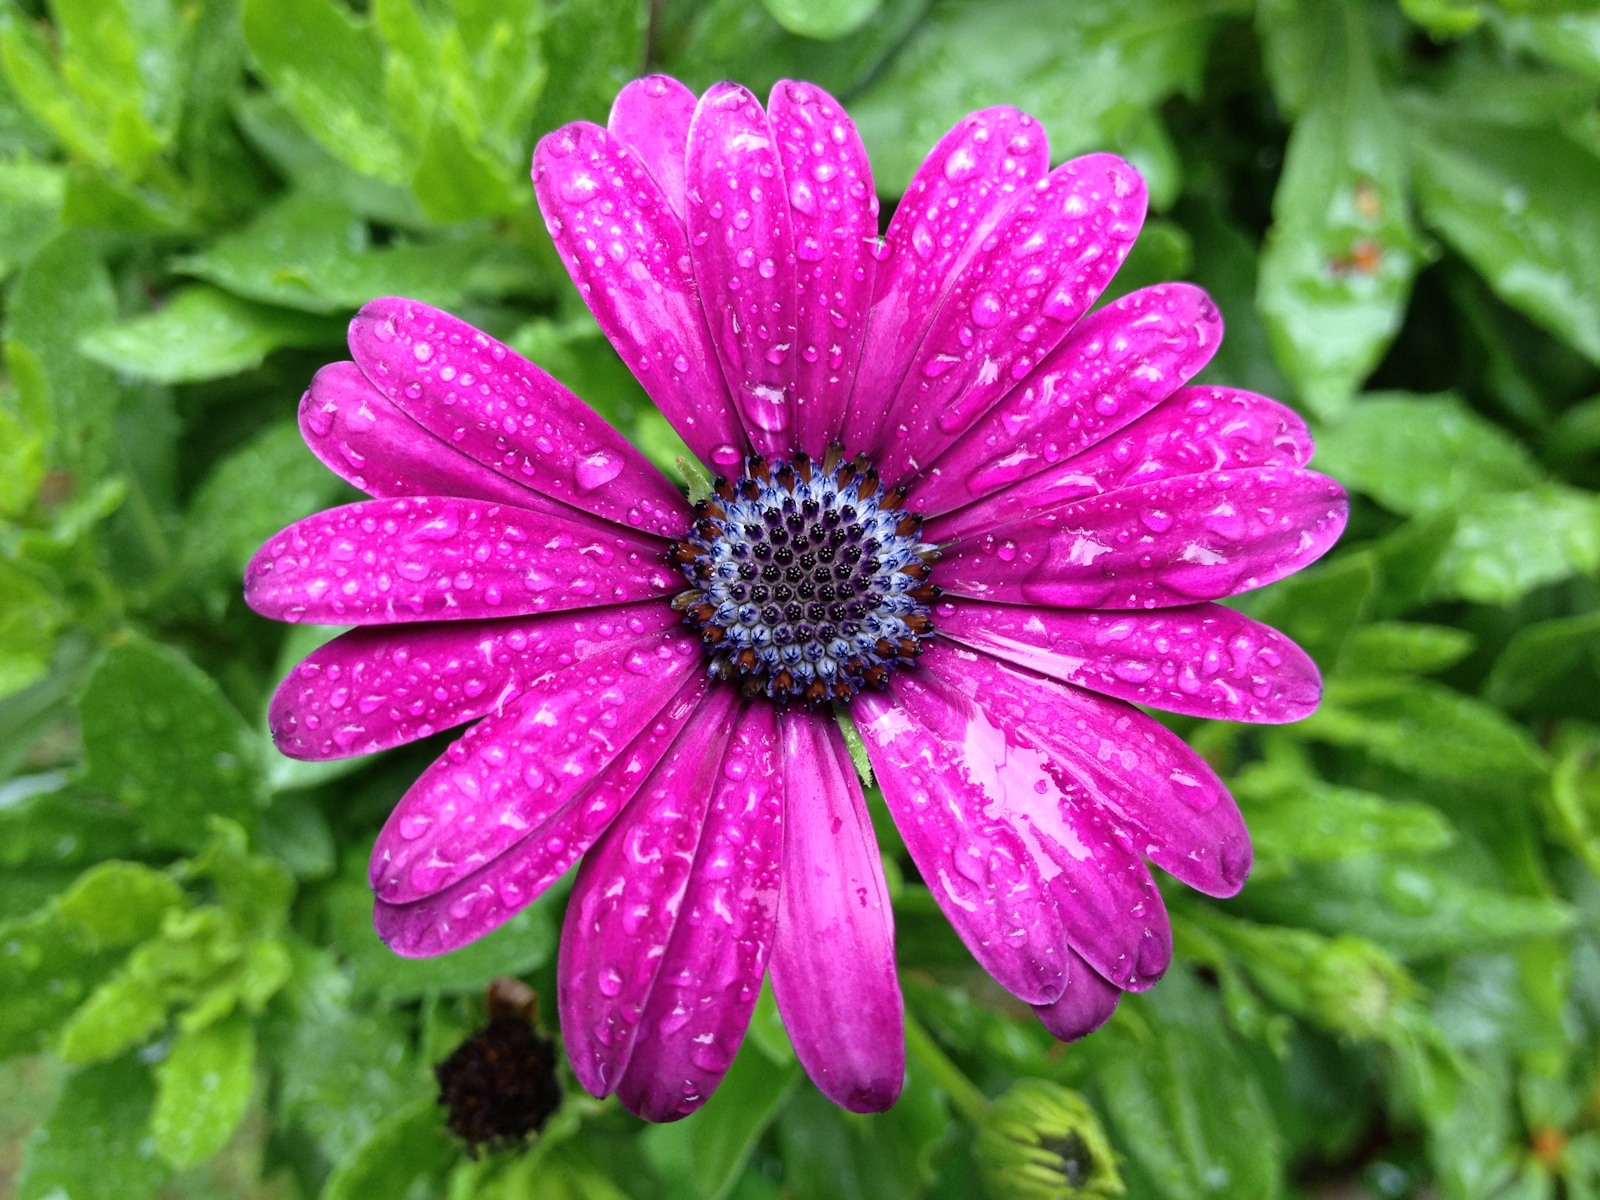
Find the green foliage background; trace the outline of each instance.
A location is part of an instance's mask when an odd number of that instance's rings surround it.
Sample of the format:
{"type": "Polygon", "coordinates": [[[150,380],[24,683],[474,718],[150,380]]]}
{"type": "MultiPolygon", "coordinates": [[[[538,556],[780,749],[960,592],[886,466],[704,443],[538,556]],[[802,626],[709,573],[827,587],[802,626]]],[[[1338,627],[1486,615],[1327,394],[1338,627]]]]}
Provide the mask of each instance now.
{"type": "Polygon", "coordinates": [[[1600,1198],[1600,273],[1600,18],[1589,4],[1551,0],[669,0],[261,0],[0,0],[0,274],[5,290],[0,459],[0,1193],[24,1197],[578,1198],[973,1197],[983,1189],[973,1143],[991,1100],[1025,1077],[1078,1088],[1103,1124],[1131,1197],[1600,1198]],[[516,972],[551,996],[558,894],[479,945],[431,963],[395,960],[374,939],[362,866],[383,814],[440,743],[357,762],[299,765],[272,753],[262,713],[277,678],[330,631],[272,626],[242,608],[238,575],[251,549],[285,522],[348,497],[297,438],[294,404],[317,365],[340,356],[344,321],[369,296],[400,292],[449,307],[524,349],[669,464],[674,442],[582,310],[544,235],[524,172],[537,135],[577,116],[602,120],[617,86],[649,65],[690,82],[815,78],[851,104],[890,202],[932,140],[968,109],[1008,101],[1044,119],[1058,157],[1097,147],[1131,156],[1151,182],[1153,219],[1116,288],[1190,277],[1213,292],[1230,333],[1207,377],[1289,399],[1315,424],[1321,465],[1355,494],[1349,536],[1318,568],[1241,602],[1309,647],[1328,677],[1324,708],[1287,729],[1180,725],[1235,786],[1259,847],[1255,877],[1234,902],[1169,892],[1180,957],[1168,979],[1081,1046],[1059,1047],[976,971],[918,883],[895,883],[913,1050],[905,1099],[887,1116],[839,1113],[802,1079],[769,1002],[722,1092],[691,1121],[658,1130],[575,1093],[529,1155],[472,1162],[443,1134],[429,1070],[479,1020],[485,980],[516,972]]]}

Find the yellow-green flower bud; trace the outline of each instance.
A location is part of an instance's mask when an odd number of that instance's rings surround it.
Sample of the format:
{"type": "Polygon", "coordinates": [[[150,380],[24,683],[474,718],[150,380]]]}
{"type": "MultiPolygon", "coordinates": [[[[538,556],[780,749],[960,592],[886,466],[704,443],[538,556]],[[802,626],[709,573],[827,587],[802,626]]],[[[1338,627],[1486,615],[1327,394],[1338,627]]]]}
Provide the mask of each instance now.
{"type": "Polygon", "coordinates": [[[1127,1193],[1115,1166],[1115,1157],[1098,1117],[1081,1095],[1051,1082],[1025,1079],[993,1102],[976,1138],[975,1150],[989,1191],[996,1200],[1111,1200],[1127,1193]]]}

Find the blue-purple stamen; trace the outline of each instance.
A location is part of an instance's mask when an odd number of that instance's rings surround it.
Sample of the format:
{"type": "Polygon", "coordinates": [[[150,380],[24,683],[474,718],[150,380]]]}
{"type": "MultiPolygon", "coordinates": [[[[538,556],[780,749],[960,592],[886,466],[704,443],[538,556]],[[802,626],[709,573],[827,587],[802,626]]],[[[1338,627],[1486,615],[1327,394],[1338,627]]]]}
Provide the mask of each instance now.
{"type": "Polygon", "coordinates": [[[866,686],[884,688],[894,670],[917,659],[933,631],[929,610],[941,593],[928,579],[938,548],[920,540],[921,518],[904,510],[905,489],[886,490],[863,454],[846,461],[837,445],[819,463],[800,453],[788,461],[749,457],[739,480],[715,479],[712,496],[696,505],[697,518],[683,541],[673,543],[668,554],[691,584],[672,603],[699,632],[709,654],[708,673],[716,679],[741,681],[746,694],[817,705],[849,699],[866,686]]]}

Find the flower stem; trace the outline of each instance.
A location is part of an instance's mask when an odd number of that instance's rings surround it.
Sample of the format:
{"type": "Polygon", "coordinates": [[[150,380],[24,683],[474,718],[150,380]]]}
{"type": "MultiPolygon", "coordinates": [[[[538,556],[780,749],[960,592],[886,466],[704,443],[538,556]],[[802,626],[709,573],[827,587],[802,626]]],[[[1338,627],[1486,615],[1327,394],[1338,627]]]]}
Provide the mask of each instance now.
{"type": "Polygon", "coordinates": [[[948,1094],[953,1105],[962,1116],[974,1123],[982,1121],[988,1110],[989,1101],[944,1052],[914,1017],[907,1013],[905,1019],[905,1032],[908,1052],[918,1065],[930,1075],[936,1084],[948,1094]]]}

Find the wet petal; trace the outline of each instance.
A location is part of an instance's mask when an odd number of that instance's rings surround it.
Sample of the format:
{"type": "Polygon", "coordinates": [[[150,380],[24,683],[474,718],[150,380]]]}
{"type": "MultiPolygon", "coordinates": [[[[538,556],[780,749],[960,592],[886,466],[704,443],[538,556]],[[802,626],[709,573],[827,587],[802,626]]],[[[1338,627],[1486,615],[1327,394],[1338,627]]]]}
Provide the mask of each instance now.
{"type": "Polygon", "coordinates": [[[1004,988],[1030,1004],[1057,1000],[1065,984],[1067,928],[1048,880],[1057,874],[1024,807],[1043,803],[1031,787],[1044,777],[1036,763],[1008,754],[1003,739],[972,701],[945,691],[918,673],[900,672],[889,693],[864,692],[851,707],[890,810],[917,867],[944,913],[981,966],[1004,988]]]}
{"type": "Polygon", "coordinates": [[[673,633],[657,633],[539,677],[506,713],[486,718],[470,728],[420,776],[395,808],[377,839],[369,879],[379,899],[393,906],[433,896],[471,876],[544,826],[600,780],[640,734],[652,726],[700,665],[696,644],[673,633]]]}
{"type": "MultiPolygon", "coordinates": [[[[948,643],[938,643],[923,656],[919,671],[895,688],[902,697],[913,690],[942,695],[944,736],[958,757],[952,765],[968,789],[982,796],[989,813],[1003,817],[1028,842],[1044,886],[1057,905],[1068,944],[1107,980],[1128,991],[1151,987],[1171,962],[1171,932],[1159,892],[1114,812],[1067,772],[1032,725],[1077,712],[1055,695],[1071,689],[948,643]],[[1033,698],[1041,708],[1027,711],[1016,702],[1019,694],[1033,698]]],[[[1036,1005],[1059,999],[1059,991],[1046,997],[1021,997],[1036,1005]]]]}
{"type": "Polygon", "coordinates": [[[630,147],[649,170],[680,220],[686,216],[685,160],[688,131],[696,103],[695,94],[675,79],[659,73],[631,81],[616,96],[608,120],[608,131],[617,139],[630,147]]]}
{"type": "Polygon", "coordinates": [[[770,970],[778,1008],[801,1063],[820,1090],[841,1107],[857,1112],[882,1112],[894,1103],[902,1089],[905,1061],[902,1001],[895,968],[893,923],[881,861],[860,785],[834,718],[792,709],[779,718],[783,737],[784,831],[782,892],[770,970]]]}
{"type": "Polygon", "coordinates": [[[855,378],[873,290],[878,205],[867,155],[854,125],[839,103],[815,85],[784,80],[775,85],[769,101],[769,115],[784,173],[796,254],[795,428],[793,444],[817,457],[841,434],[848,397],[855,378]]]}
{"type": "Polygon", "coordinates": [[[762,454],[784,456],[792,451],[795,433],[796,277],[794,232],[782,165],[773,130],[758,100],[741,85],[720,82],[701,97],[690,129],[687,164],[690,252],[718,358],[751,445],[762,454]]]}
{"type": "Polygon", "coordinates": [[[1097,612],[952,600],[940,605],[934,617],[939,634],[1059,680],[1144,706],[1205,718],[1260,723],[1277,723],[1300,720],[1315,710],[1321,694],[1320,676],[1312,660],[1290,638],[1231,609],[1213,603],[1148,611],[1097,612]]]}
{"type": "Polygon", "coordinates": [[[666,595],[681,587],[681,577],[666,567],[660,542],[590,518],[567,520],[513,507],[447,497],[417,497],[359,502],[319,513],[287,527],[260,548],[245,570],[245,600],[259,614],[280,620],[359,625],[489,618],[618,603],[666,595]]]}
{"type": "Polygon", "coordinates": [[[1069,977],[1067,987],[1060,999],[1049,1005],[1035,1006],[1036,1014],[1046,1029],[1055,1037],[1066,1042],[1076,1041],[1104,1025],[1110,1018],[1122,996],[1122,990],[1102,977],[1079,956],[1072,952],[1069,956],[1069,977]]]}
{"type": "Polygon", "coordinates": [[[717,360],[694,277],[683,222],[646,166],[626,145],[598,126],[579,121],[545,136],[535,152],[533,175],[538,202],[560,256],[603,331],[669,422],[697,456],[720,471],[738,467],[744,452],[744,440],[717,360]]]}
{"type": "Polygon", "coordinates": [[[572,510],[503,476],[458,451],[413,421],[380,394],[354,362],[331,363],[318,371],[299,405],[299,427],[307,445],[330,469],[357,488],[377,498],[424,495],[449,495],[512,504],[556,515],[572,515],[572,510]]]}
{"type": "Polygon", "coordinates": [[[326,644],[299,663],[279,685],[269,707],[269,726],[278,749],[291,758],[315,761],[367,754],[416,740],[492,713],[503,714],[533,680],[623,642],[672,628],[679,620],[666,604],[650,603],[557,613],[541,617],[356,629],[326,644]]]}
{"type": "Polygon", "coordinates": [[[1074,456],[964,508],[928,522],[928,537],[942,541],[1007,524],[1078,499],[1173,476],[1199,474],[1214,470],[1270,466],[1304,466],[1312,457],[1312,441],[1302,419],[1283,404],[1249,392],[1218,387],[1183,388],[1124,429],[1074,456]]]}
{"type": "Polygon", "coordinates": [[[501,343],[455,317],[415,301],[385,297],[366,304],[351,323],[349,343],[359,368],[397,408],[449,445],[509,479],[570,506],[626,526],[677,537],[687,525],[689,511],[680,494],[625,438],[552,377],[501,343]]]}
{"type": "Polygon", "coordinates": [[[779,750],[774,709],[760,702],[747,706],[733,732],[678,913],[635,1036],[632,1054],[617,1090],[624,1107],[648,1121],[674,1120],[697,1110],[717,1086],[738,1051],[758,997],[772,943],[777,914],[783,844],[781,786],[777,771],[779,750]]]}
{"type": "Polygon", "coordinates": [[[897,392],[939,304],[969,257],[1017,197],[1048,171],[1048,146],[1043,128],[1030,116],[1010,107],[994,107],[967,115],[940,140],[913,177],[890,222],[874,284],[873,301],[861,364],[850,400],[842,438],[849,449],[876,454],[888,400],[897,392]]]}
{"type": "MultiPolygon", "coordinates": [[[[1253,861],[1247,829],[1235,803],[1211,768],[1183,741],[1152,718],[1121,702],[1100,697],[946,642],[924,656],[923,662],[958,690],[981,696],[984,711],[1016,740],[1043,751],[1052,782],[1075,814],[1094,812],[1104,828],[1135,853],[1147,858],[1191,886],[1210,895],[1231,896],[1240,889],[1253,861]]],[[[1130,984],[1075,937],[1073,944],[1105,976],[1121,987],[1130,984]]]]}
{"type": "Polygon", "coordinates": [[[1223,323],[1205,292],[1186,284],[1164,284],[1131,293],[1084,319],[1029,377],[965,431],[915,486],[910,508],[931,515],[959,508],[1071,457],[1132,422],[1173,393],[1206,365],[1220,343],[1223,323]]]}
{"type": "Polygon", "coordinates": [[[679,913],[705,825],[712,794],[720,786],[722,761],[739,710],[735,688],[712,688],[664,758],[641,787],[625,818],[603,838],[583,863],[567,906],[558,965],[558,999],[563,1036],[573,1068],[582,1085],[597,1097],[611,1094],[622,1080],[646,1004],[679,913]]]}
{"type": "Polygon", "coordinates": [[[549,812],[542,822],[474,872],[424,898],[403,903],[375,902],[374,917],[378,934],[391,950],[405,957],[426,957],[447,953],[480,938],[512,918],[566,872],[606,830],[639,789],[703,701],[707,684],[702,676],[687,679],[654,720],[582,790],[549,812]]]}
{"type": "Polygon", "coordinates": [[[938,309],[908,373],[888,408],[876,463],[886,482],[901,483],[929,464],[985,412],[1029,375],[1098,298],[1132,247],[1144,217],[1147,198],[1144,183],[1132,166],[1112,154],[1094,154],[1075,159],[1057,168],[1015,201],[962,270],[938,309]]]}
{"type": "Polygon", "coordinates": [[[1347,516],[1347,500],[1341,485],[1315,472],[1289,468],[1253,468],[1170,478],[1073,502],[955,543],[939,564],[937,580],[951,594],[1002,602],[1082,608],[1135,609],[1189,604],[1234,595],[1285,578],[1321,557],[1340,536],[1347,516]]]}

